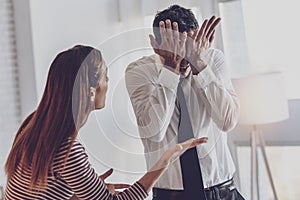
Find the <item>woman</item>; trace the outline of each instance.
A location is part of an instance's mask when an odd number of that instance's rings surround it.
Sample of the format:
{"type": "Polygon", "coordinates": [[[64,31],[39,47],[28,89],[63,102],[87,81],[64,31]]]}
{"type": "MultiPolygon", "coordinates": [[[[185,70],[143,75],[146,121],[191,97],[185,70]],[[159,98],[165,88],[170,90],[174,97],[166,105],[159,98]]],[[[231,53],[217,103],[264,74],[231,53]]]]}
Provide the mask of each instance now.
{"type": "Polygon", "coordinates": [[[163,155],[150,171],[145,174],[142,178],[131,186],[119,193],[114,190],[126,187],[128,185],[120,184],[105,184],[104,179],[111,174],[111,170],[99,177],[91,166],[84,148],[76,139],[79,130],[85,123],[92,110],[104,108],[108,82],[107,73],[107,68],[102,58],[100,51],[91,47],[78,45],[57,55],[50,67],[45,90],[40,103],[36,110],[26,118],[20,127],[16,136],[5,166],[8,180],[4,199],[70,199],[74,194],[81,199],[144,199],[155,183],[171,163],[181,155],[186,149],[193,147],[206,141],[207,138],[193,139],[181,144],[176,145],[167,151],[163,155]]]}

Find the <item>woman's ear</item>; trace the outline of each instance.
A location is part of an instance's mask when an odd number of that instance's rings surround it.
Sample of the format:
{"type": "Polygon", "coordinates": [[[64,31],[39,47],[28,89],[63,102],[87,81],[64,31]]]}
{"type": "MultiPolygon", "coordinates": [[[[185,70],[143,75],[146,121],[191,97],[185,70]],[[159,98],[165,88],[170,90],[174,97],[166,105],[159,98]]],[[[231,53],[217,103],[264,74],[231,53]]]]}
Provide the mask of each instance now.
{"type": "Polygon", "coordinates": [[[90,87],[90,101],[94,102],[95,100],[96,92],[96,88],[92,87],[90,87]]]}

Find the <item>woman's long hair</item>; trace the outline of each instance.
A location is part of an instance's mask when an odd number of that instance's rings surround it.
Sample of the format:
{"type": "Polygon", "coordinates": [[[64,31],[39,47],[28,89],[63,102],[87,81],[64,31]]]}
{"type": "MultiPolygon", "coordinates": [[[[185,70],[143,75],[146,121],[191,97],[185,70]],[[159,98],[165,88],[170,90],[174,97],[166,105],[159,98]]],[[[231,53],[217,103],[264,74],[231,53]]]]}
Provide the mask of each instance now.
{"type": "MultiPolygon", "coordinates": [[[[40,102],[36,110],[25,119],[18,130],[15,138],[12,147],[5,165],[5,169],[8,180],[13,176],[19,166],[23,169],[30,169],[31,173],[31,179],[30,186],[37,188],[44,188],[48,177],[48,172],[53,173],[52,164],[54,158],[62,143],[70,139],[72,144],[76,137],[79,129],[86,121],[89,113],[94,109],[94,105],[90,99],[90,87],[96,88],[100,79],[101,67],[103,62],[100,51],[91,47],[78,45],[70,49],[59,53],[51,64],[44,93],[40,102]]],[[[68,151],[70,151],[71,146],[70,144],[68,151]]]]}

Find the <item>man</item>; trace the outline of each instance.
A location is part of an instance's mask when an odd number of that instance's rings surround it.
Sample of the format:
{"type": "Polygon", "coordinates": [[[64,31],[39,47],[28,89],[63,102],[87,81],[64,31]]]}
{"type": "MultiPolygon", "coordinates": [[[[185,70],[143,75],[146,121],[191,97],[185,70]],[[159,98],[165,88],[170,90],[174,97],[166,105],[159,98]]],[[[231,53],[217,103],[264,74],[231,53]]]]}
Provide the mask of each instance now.
{"type": "Polygon", "coordinates": [[[153,23],[153,30],[155,37],[150,35],[150,42],[156,54],[142,58],[130,64],[126,70],[126,85],[136,117],[140,135],[144,146],[147,165],[149,169],[168,147],[179,142],[180,135],[190,132],[197,138],[205,136],[209,138],[207,144],[199,146],[195,151],[197,166],[200,176],[191,174],[189,179],[185,175],[194,165],[188,164],[183,168],[183,160],[176,160],[160,179],[153,190],[154,200],[181,199],[243,199],[234,186],[232,179],[235,169],[227,143],[227,132],[234,128],[238,120],[239,110],[239,104],[226,69],[223,53],[219,50],[210,48],[214,36],[215,28],[221,19],[214,17],[204,21],[200,29],[197,21],[191,11],[177,5],[174,5],[163,11],[157,13],[153,23]],[[192,190],[188,189],[188,184],[194,176],[202,181],[198,184],[191,183],[191,187],[204,185],[204,196],[192,195],[192,190]],[[191,129],[185,133],[180,133],[180,127],[183,123],[190,123],[191,129]],[[184,103],[188,114],[184,118],[189,118],[189,122],[181,122],[184,115],[184,103]],[[179,99],[179,83],[185,103],[179,99]]]}

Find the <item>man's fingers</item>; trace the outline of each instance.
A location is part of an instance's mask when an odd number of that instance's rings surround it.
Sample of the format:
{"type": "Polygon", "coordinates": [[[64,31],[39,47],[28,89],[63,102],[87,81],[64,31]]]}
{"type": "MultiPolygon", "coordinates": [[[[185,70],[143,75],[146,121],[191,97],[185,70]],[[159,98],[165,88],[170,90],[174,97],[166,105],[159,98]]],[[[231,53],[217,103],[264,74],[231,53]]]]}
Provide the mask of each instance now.
{"type": "MultiPolygon", "coordinates": [[[[185,32],[184,31],[181,35],[181,38],[179,44],[181,53],[182,52],[184,52],[186,48],[187,33],[185,32]]],[[[183,58],[185,55],[182,55],[183,58]]],[[[186,52],[185,53],[186,55],[186,52]]]]}
{"type": "Polygon", "coordinates": [[[186,48],[186,56],[189,57],[194,50],[195,44],[194,46],[195,40],[196,36],[197,37],[199,30],[200,29],[195,29],[197,30],[191,31],[189,32],[186,43],[187,47],[186,48]]]}
{"type": "Polygon", "coordinates": [[[162,21],[160,21],[159,24],[160,33],[161,37],[161,42],[168,40],[167,39],[166,32],[165,23],[162,21]]]}
{"type": "Polygon", "coordinates": [[[179,33],[178,30],[178,26],[177,22],[173,22],[172,25],[172,27],[174,31],[173,35],[174,33],[174,37],[176,33],[177,35],[179,33]]]}
{"type": "Polygon", "coordinates": [[[190,39],[195,40],[196,36],[197,37],[199,30],[200,29],[197,29],[193,31],[190,31],[188,36],[190,37],[188,38],[192,38],[190,39]]]}
{"type": "Polygon", "coordinates": [[[215,32],[215,30],[213,30],[213,31],[209,37],[208,36],[209,40],[209,43],[212,43],[214,38],[215,32]]]}
{"type": "Polygon", "coordinates": [[[187,46],[190,39],[188,38],[190,37],[188,37],[186,32],[184,32],[181,34],[180,45],[182,48],[186,48],[186,44],[187,46]]]}
{"type": "Polygon", "coordinates": [[[179,44],[179,35],[178,26],[177,22],[173,22],[172,24],[173,30],[174,42],[177,44],[179,44]]]}
{"type": "Polygon", "coordinates": [[[187,33],[187,34],[189,38],[193,38],[193,36],[197,30],[193,31],[195,30],[192,30],[187,33]]]}
{"type": "Polygon", "coordinates": [[[150,34],[149,36],[150,40],[150,43],[153,49],[157,49],[158,47],[157,41],[155,40],[154,36],[150,34]]]}
{"type": "Polygon", "coordinates": [[[150,43],[155,53],[159,55],[160,52],[158,51],[160,51],[159,46],[153,35],[149,35],[150,41],[150,43]]]}
{"type": "Polygon", "coordinates": [[[211,38],[209,37],[211,36],[213,31],[214,31],[216,26],[220,23],[221,19],[222,18],[217,18],[212,24],[209,29],[206,35],[207,38],[211,38]]]}
{"type": "Polygon", "coordinates": [[[202,25],[199,31],[198,31],[196,40],[197,42],[200,41],[200,40],[202,37],[207,28],[208,24],[208,20],[206,18],[202,25]]]}
{"type": "Polygon", "coordinates": [[[172,24],[173,30],[173,37],[175,46],[174,47],[174,53],[177,54],[178,54],[178,53],[181,49],[179,38],[178,26],[177,22],[173,22],[172,24]]]}
{"type": "Polygon", "coordinates": [[[204,31],[204,35],[207,35],[208,31],[209,31],[211,26],[215,20],[215,16],[212,16],[209,20],[207,24],[206,29],[204,31]]]}
{"type": "Polygon", "coordinates": [[[110,169],[103,174],[99,176],[102,181],[103,179],[103,181],[113,173],[113,169],[112,168],[110,169]]]}
{"type": "Polygon", "coordinates": [[[166,26],[167,38],[166,39],[173,44],[174,43],[173,38],[173,31],[172,27],[171,22],[168,18],[165,22],[166,26]]]}

